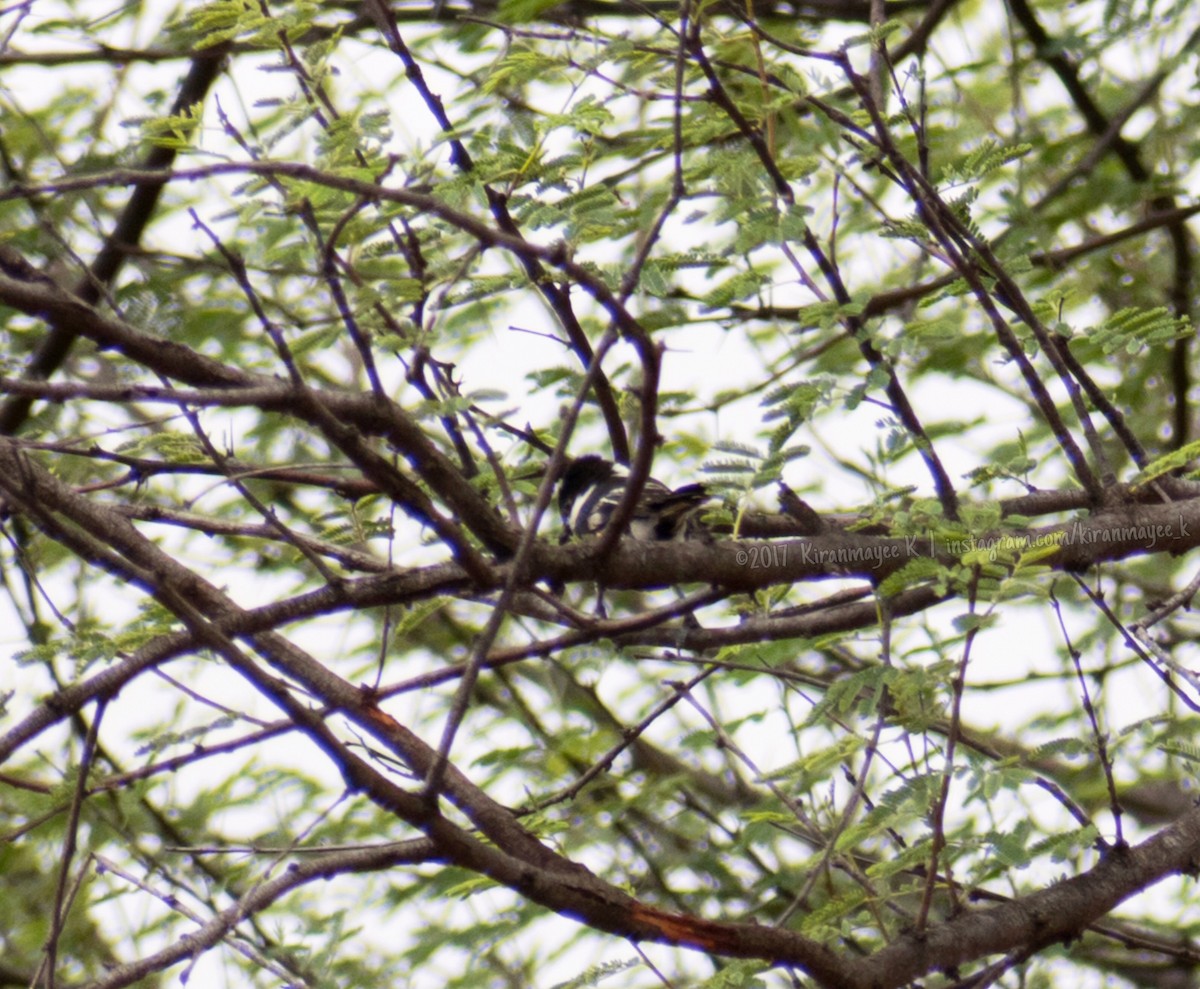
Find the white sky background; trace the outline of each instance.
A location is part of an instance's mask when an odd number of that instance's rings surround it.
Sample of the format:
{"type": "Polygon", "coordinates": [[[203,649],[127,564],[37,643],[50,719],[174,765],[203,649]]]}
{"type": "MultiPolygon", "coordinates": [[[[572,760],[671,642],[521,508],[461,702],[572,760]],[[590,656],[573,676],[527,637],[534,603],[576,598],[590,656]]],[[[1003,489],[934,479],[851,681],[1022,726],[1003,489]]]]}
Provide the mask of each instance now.
{"type": "MultiPolygon", "coordinates": [[[[560,403],[549,396],[529,394],[523,383],[528,370],[569,359],[554,342],[496,326],[480,344],[457,356],[466,391],[498,388],[508,392],[510,405],[521,405],[520,419],[539,424],[553,420],[560,403]]],[[[788,467],[787,480],[803,494],[814,477],[821,480],[818,510],[834,510],[870,500],[861,482],[838,466],[835,454],[854,461],[858,450],[872,450],[881,436],[879,408],[865,403],[856,410],[821,419],[799,437],[814,447],[811,456],[788,467]]],[[[995,392],[948,380],[937,394],[924,387],[918,394],[918,413],[926,423],[981,417],[976,430],[938,446],[953,479],[977,464],[978,452],[1000,435],[1011,435],[1011,417],[1023,417],[1023,409],[1014,401],[1011,411],[1000,407],[995,392]]],[[[1019,680],[1023,673],[1052,668],[1058,635],[1045,608],[1013,609],[1004,628],[980,636],[972,668],[973,681],[1019,680]]],[[[687,331],[688,349],[675,344],[663,363],[663,388],[698,391],[729,387],[728,369],[743,366],[751,379],[761,362],[740,336],[711,327],[695,327],[687,331]]],[[[369,95],[385,89],[380,80],[401,75],[396,58],[378,49],[364,47],[361,60],[339,59],[338,102],[355,90],[369,95]]],[[[1109,711],[1129,722],[1161,708],[1161,691],[1136,666],[1128,672],[1128,688],[1109,683],[1109,711]]],[[[712,416],[700,416],[700,428],[714,441],[753,442],[763,427],[757,398],[712,416]]],[[[414,140],[428,142],[436,136],[427,112],[409,88],[393,86],[390,99],[397,149],[414,140]]],[[[46,81],[54,77],[78,83],[91,73],[107,93],[109,72],[76,66],[50,74],[28,69],[28,87],[19,73],[7,69],[0,81],[23,105],[37,105],[39,94],[51,95],[46,81]]],[[[148,112],[137,96],[153,88],[144,78],[171,92],[180,67],[173,63],[161,66],[134,66],[122,88],[118,117],[136,118],[148,112]]],[[[262,71],[269,58],[241,58],[236,66],[241,94],[259,98],[290,93],[293,82],[285,73],[262,71]]],[[[1014,712],[1046,704],[1038,683],[1007,692],[1006,704],[966,710],[966,719],[979,726],[1003,725],[1014,712]]],[[[120,696],[122,717],[135,719],[142,709],[157,722],[165,696],[159,683],[145,676],[120,696]]],[[[343,616],[327,624],[325,640],[306,639],[304,645],[316,654],[344,652],[355,638],[373,630],[355,627],[343,616]]],[[[153,227],[147,242],[187,253],[208,249],[202,234],[186,225],[174,230],[160,225],[153,227]]],[[[761,768],[767,771],[789,762],[795,754],[772,744],[772,725],[765,723],[756,737],[745,738],[761,768]]],[[[244,694],[240,679],[214,667],[197,689],[215,696],[244,694]]],[[[209,952],[191,974],[192,985],[225,985],[229,973],[220,971],[220,952],[209,952]]],[[[512,314],[511,323],[543,332],[555,332],[550,316],[532,304],[512,314]]],[[[306,772],[315,772],[311,753],[285,741],[267,750],[284,765],[298,758],[306,772]]],[[[915,456],[891,479],[916,485],[922,495],[930,492],[928,476],[915,456]]],[[[250,606],[279,592],[271,583],[229,588],[242,605],[250,606]]],[[[28,28],[54,11],[45,1],[35,5],[17,43],[22,50],[35,51],[38,43],[28,28]]],[[[604,671],[599,680],[602,693],[616,695],[628,686],[620,668],[604,671]]],[[[210,99],[203,146],[210,151],[224,150],[210,99]]],[[[450,108],[455,81],[425,65],[431,83],[450,108]]],[[[420,695],[389,705],[400,718],[423,715],[420,695]]],[[[569,957],[560,973],[547,973],[546,986],[596,960],[569,957]]],[[[224,79],[214,90],[232,114],[240,98],[224,79]]],[[[674,472],[664,457],[659,475],[670,483],[685,483],[691,476],[674,472]]],[[[139,48],[154,39],[104,37],[105,42],[139,48]]],[[[287,820],[294,809],[275,806],[263,808],[269,819],[287,820]]],[[[600,438],[577,435],[571,447],[578,454],[600,438]]],[[[25,641],[0,634],[0,649],[23,649],[25,641]]],[[[974,58],[969,34],[962,33],[961,62],[974,58]]],[[[811,223],[820,236],[829,219],[818,210],[811,223]]],[[[412,980],[413,986],[437,985],[436,978],[430,972],[412,980]]],[[[727,697],[726,715],[737,716],[738,697],[727,697]]],[[[624,958],[633,952],[616,944],[607,957],[624,958]]],[[[113,119],[113,141],[124,144],[126,137],[113,119]]],[[[211,221],[227,207],[214,202],[206,219],[211,221]]],[[[468,900],[462,910],[479,911],[484,900],[468,900]]],[[[208,418],[216,436],[224,430],[215,415],[208,418]]],[[[935,618],[952,617],[955,607],[939,609],[935,618]]],[[[1136,136],[1139,121],[1135,116],[1125,133],[1136,136]]],[[[380,931],[382,949],[396,932],[380,931]]],[[[460,740],[460,755],[470,750],[470,739],[460,740]]],[[[628,352],[618,349],[611,360],[628,359],[628,352]]],[[[1042,86],[1051,93],[1058,83],[1043,79],[1042,86]]],[[[176,780],[183,799],[187,778],[176,780]]],[[[20,682],[29,679],[28,671],[16,671],[20,682]]],[[[25,712],[18,702],[10,718],[25,712]]],[[[212,763],[214,772],[233,762],[212,763]]],[[[1132,78],[1141,74],[1141,67],[1127,70],[1132,78]]],[[[32,684],[34,697],[46,685],[32,684]]],[[[231,421],[230,430],[235,435],[241,424],[231,421]]],[[[178,540],[178,535],[162,533],[165,540],[178,540]]],[[[997,375],[1011,374],[1011,369],[997,368],[997,375]]],[[[487,899],[503,903],[503,893],[487,899]]],[[[275,717],[264,705],[263,717],[275,717]]],[[[261,825],[247,821],[250,832],[261,825]]],[[[852,280],[855,259],[848,264],[852,280]]],[[[309,815],[322,808],[304,808],[309,815]]],[[[648,947],[649,954],[666,950],[648,947]]],[[[43,741],[51,749],[52,735],[43,741]]]]}

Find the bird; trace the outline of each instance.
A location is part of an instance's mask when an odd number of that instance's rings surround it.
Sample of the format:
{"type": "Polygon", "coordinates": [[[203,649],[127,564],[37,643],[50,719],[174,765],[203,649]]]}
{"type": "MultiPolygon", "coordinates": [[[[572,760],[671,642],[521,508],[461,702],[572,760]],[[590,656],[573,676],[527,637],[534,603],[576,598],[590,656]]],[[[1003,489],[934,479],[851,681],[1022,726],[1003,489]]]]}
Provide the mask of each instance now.
{"type": "MultiPolygon", "coordinates": [[[[561,477],[557,496],[563,529],[562,540],[596,534],[604,529],[622,500],[629,476],[627,468],[597,455],[586,455],[571,462],[561,477]]],[[[702,538],[708,534],[696,517],[711,497],[704,484],[694,483],[673,490],[651,476],[643,486],[628,523],[628,535],[642,541],[702,538]]]]}

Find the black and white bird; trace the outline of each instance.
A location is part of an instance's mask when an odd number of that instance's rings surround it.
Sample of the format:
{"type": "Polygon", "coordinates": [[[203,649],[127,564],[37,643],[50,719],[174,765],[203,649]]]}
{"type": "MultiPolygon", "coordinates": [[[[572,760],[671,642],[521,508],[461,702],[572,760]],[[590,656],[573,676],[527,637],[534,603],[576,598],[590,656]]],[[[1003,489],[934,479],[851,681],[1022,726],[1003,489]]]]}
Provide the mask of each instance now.
{"type": "MultiPolygon", "coordinates": [[[[624,495],[629,475],[627,468],[596,455],[588,455],[573,461],[564,472],[559,485],[558,502],[563,528],[563,542],[572,537],[592,535],[602,531],[618,507],[624,495]]],[[[672,490],[655,478],[648,478],[640,493],[628,525],[628,534],[637,540],[668,540],[701,536],[707,534],[696,518],[710,497],[703,484],[695,483],[672,490]]]]}

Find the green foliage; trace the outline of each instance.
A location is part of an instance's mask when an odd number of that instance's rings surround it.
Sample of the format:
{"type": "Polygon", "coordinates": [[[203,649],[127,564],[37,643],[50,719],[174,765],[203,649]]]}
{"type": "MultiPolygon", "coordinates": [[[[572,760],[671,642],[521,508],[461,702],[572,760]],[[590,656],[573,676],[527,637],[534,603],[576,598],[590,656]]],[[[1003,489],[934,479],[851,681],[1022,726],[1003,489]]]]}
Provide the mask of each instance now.
{"type": "Polygon", "coordinates": [[[1107,355],[1120,351],[1133,355],[1144,348],[1163,344],[1191,334],[1189,319],[1173,316],[1167,307],[1159,306],[1145,312],[1133,307],[1128,307],[1112,314],[1103,325],[1089,329],[1086,333],[1089,342],[1097,346],[1107,355]]]}
{"type": "MultiPolygon", "coordinates": [[[[1105,511],[1136,514],[1191,495],[1177,484],[1196,458],[1188,189],[1200,108],[1183,99],[1198,33],[1192,4],[1031,4],[1045,41],[1019,11],[965,3],[940,20],[915,6],[880,24],[849,20],[858,9],[704,3],[677,9],[504,0],[490,14],[452,2],[389,9],[395,25],[346,5],[220,1],[170,8],[54,4],[9,11],[0,141],[0,453],[18,451],[0,480],[0,559],[9,658],[0,739],[0,932],[7,978],[26,984],[438,985],[781,987],[813,978],[794,958],[729,959],[703,938],[731,920],[818,939],[833,958],[866,964],[902,936],[943,944],[941,925],[1087,870],[1187,809],[1195,746],[1188,544],[1102,554],[1064,574],[1061,551],[1105,511]],[[600,560],[583,540],[558,547],[554,502],[531,549],[520,544],[559,439],[568,458],[597,449],[630,461],[648,444],[663,483],[708,485],[707,538],[648,546],[625,539],[600,560]],[[776,512],[781,483],[801,493],[816,519],[776,512]],[[449,757],[436,800],[425,789],[439,750],[449,757]],[[1130,806],[1119,835],[1108,779],[1130,806]],[[236,919],[203,945],[196,929],[236,919]],[[74,338],[45,368],[63,327],[74,338]]],[[[983,958],[937,960],[915,979],[1085,985],[1131,980],[1124,945],[1182,967],[1196,956],[1186,902],[1167,884],[1124,902],[1132,943],[1092,915],[1047,950],[1040,935],[983,958]]]]}
{"type": "Polygon", "coordinates": [[[766,967],[759,962],[747,960],[748,961],[738,961],[725,965],[718,973],[698,984],[697,989],[760,989],[767,984],[756,976],[766,973],[766,967]]]}
{"type": "Polygon", "coordinates": [[[1200,441],[1193,441],[1176,450],[1154,460],[1145,466],[1133,482],[1134,486],[1142,486],[1152,481],[1156,478],[1186,467],[1200,455],[1200,441]]]}
{"type": "Polygon", "coordinates": [[[1032,144],[1024,143],[1007,147],[1001,146],[992,141],[984,141],[981,145],[973,150],[957,163],[946,166],[938,183],[968,182],[983,177],[1025,156],[1035,149],[1032,144]]]}

